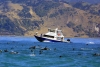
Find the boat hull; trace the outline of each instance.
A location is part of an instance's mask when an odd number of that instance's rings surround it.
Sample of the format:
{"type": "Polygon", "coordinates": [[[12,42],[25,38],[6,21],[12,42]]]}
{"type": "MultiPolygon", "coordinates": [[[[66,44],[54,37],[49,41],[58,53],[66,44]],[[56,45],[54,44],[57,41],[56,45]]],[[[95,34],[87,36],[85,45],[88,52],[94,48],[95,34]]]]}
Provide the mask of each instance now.
{"type": "Polygon", "coordinates": [[[62,41],[53,40],[45,38],[38,36],[34,35],[37,40],[41,42],[64,42],[62,41]]]}

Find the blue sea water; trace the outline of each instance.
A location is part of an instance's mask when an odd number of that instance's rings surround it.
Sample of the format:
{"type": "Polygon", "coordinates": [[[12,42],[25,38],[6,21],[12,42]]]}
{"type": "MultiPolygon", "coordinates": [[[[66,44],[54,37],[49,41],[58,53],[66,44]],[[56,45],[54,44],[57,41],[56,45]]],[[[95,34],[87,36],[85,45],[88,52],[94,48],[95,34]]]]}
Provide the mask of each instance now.
{"type": "Polygon", "coordinates": [[[43,43],[39,42],[33,37],[14,36],[0,36],[0,67],[100,67],[100,38],[68,38],[74,43],[43,43]],[[43,48],[46,47],[50,49],[48,50],[42,50],[42,48],[43,48]],[[32,46],[36,46],[36,48],[31,49],[31,47],[34,47],[32,46]],[[99,54],[97,55],[94,54],[99,54]]]}

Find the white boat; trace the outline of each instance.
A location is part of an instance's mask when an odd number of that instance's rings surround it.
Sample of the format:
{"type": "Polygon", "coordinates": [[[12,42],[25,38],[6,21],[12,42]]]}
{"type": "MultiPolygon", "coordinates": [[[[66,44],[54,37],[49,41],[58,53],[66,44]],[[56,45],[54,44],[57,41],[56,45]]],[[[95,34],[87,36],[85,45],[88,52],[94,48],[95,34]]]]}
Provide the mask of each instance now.
{"type": "Polygon", "coordinates": [[[64,38],[63,34],[61,30],[58,30],[58,28],[54,29],[51,29],[49,28],[47,33],[43,34],[42,33],[39,37],[37,33],[35,34],[37,35],[34,35],[37,40],[41,42],[65,42],[70,43],[70,39],[64,40],[64,38]]]}

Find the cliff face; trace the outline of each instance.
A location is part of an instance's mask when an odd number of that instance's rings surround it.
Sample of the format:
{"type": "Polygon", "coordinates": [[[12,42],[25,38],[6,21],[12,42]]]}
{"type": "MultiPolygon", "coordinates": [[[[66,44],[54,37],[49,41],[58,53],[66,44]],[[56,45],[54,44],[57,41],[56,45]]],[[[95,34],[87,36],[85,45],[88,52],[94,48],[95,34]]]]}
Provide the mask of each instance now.
{"type": "Polygon", "coordinates": [[[48,32],[47,31],[47,29],[50,28],[57,28],[61,29],[66,37],[99,37],[100,32],[99,27],[100,29],[100,8],[100,4],[91,4],[83,2],[73,3],[75,4],[70,4],[64,1],[56,0],[27,0],[8,0],[0,0],[0,34],[3,35],[18,35],[33,36],[36,31],[40,33],[48,32]]]}

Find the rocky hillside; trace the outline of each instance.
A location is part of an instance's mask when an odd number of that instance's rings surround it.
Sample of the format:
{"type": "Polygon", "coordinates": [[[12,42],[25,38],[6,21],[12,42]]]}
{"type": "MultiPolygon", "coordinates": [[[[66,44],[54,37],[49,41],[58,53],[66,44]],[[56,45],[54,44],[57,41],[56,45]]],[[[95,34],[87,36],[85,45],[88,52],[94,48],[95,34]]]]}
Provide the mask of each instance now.
{"type": "Polygon", "coordinates": [[[0,35],[19,35],[32,36],[36,33],[35,32],[43,33],[48,31],[46,30],[49,28],[57,28],[61,29],[66,37],[100,37],[100,4],[91,4],[84,2],[79,2],[71,4],[68,3],[68,2],[61,0],[0,0],[0,35]]]}

